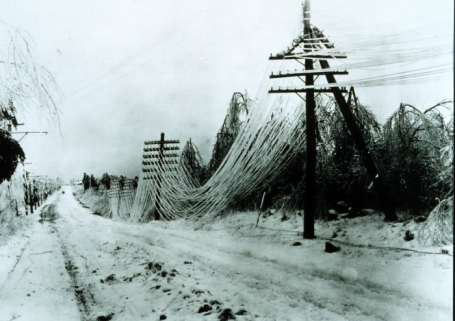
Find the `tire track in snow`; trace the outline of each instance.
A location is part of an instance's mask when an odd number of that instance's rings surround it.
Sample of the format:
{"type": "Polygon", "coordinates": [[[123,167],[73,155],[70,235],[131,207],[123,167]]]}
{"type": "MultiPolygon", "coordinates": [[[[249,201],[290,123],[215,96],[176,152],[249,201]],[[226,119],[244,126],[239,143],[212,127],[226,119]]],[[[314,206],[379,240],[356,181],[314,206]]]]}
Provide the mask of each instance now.
{"type": "Polygon", "coordinates": [[[74,263],[74,260],[71,256],[66,245],[65,241],[62,237],[57,227],[53,223],[49,226],[55,233],[59,242],[60,248],[64,261],[65,269],[70,278],[71,282],[71,286],[73,290],[81,317],[81,321],[91,321],[91,307],[96,305],[96,303],[93,294],[85,287],[81,284],[83,283],[79,281],[78,273],[79,275],[78,268],[74,263]]]}
{"type": "MultiPolygon", "coordinates": [[[[77,214],[73,212],[73,209],[70,209],[64,213],[67,215],[59,215],[59,220],[55,222],[60,225],[60,227],[64,233],[68,238],[67,242],[71,245],[72,251],[78,255],[84,262],[86,272],[95,270],[100,271],[105,270],[102,263],[97,259],[99,252],[110,255],[113,254],[105,249],[103,245],[105,242],[94,236],[96,233],[100,232],[97,225],[80,218],[77,214]],[[79,239],[90,240],[91,246],[89,250],[82,247],[77,238],[71,240],[72,233],[76,233],[79,239]],[[63,230],[71,226],[78,226],[77,230],[73,229],[66,231],[63,230]],[[87,256],[83,255],[83,251],[87,256]]],[[[119,311],[127,310],[132,318],[132,320],[138,320],[142,319],[140,309],[131,301],[123,302],[123,306],[119,311]]],[[[106,308],[94,299],[91,306],[99,308],[106,308]]],[[[118,298],[122,296],[120,292],[111,287],[110,290],[117,294],[118,298]]],[[[88,287],[95,286],[94,290],[96,291],[96,284],[89,284],[88,287]]],[[[91,214],[87,214],[86,218],[91,218],[91,214]]],[[[108,306],[106,310],[112,310],[112,307],[108,306]]],[[[81,204],[75,203],[75,205],[79,208],[81,204]]],[[[94,297],[93,293],[89,291],[91,297],[94,297]]]]}
{"type": "MultiPolygon", "coordinates": [[[[0,287],[0,292],[4,293],[3,292],[4,289],[11,280],[11,278],[22,259],[24,254],[30,243],[30,238],[28,235],[26,236],[27,240],[23,246],[21,248],[19,255],[16,256],[16,260],[14,264],[7,274],[4,281],[2,283],[0,287]]],[[[0,299],[2,297],[1,293],[0,295],[0,299]]]]}

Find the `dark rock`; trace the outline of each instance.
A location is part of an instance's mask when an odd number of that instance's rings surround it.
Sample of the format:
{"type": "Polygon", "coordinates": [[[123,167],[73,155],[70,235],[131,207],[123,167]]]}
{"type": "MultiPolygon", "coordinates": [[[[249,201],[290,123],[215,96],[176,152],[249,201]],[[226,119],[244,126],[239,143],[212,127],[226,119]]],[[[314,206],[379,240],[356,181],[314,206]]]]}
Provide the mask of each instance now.
{"type": "Polygon", "coordinates": [[[167,276],[167,271],[162,271],[161,273],[161,277],[163,277],[163,278],[167,276]]]}
{"type": "Polygon", "coordinates": [[[297,241],[293,243],[292,242],[292,246],[300,246],[303,244],[301,242],[297,241]]]}
{"type": "Polygon", "coordinates": [[[212,310],[212,306],[208,305],[209,304],[205,304],[199,308],[197,313],[204,313],[212,310]]]}
{"type": "Polygon", "coordinates": [[[336,231],[334,231],[332,235],[332,238],[336,238],[338,235],[336,231]]]}
{"type": "Polygon", "coordinates": [[[417,223],[421,223],[425,221],[426,219],[426,217],[424,216],[418,216],[414,218],[414,221],[417,223]]]}
{"type": "Polygon", "coordinates": [[[248,312],[244,309],[242,309],[238,310],[235,314],[236,315],[246,315],[247,313],[248,312]]]}
{"type": "Polygon", "coordinates": [[[227,308],[228,309],[225,309],[219,314],[218,319],[221,321],[234,320],[236,319],[234,315],[233,314],[231,309],[227,308]]]}
{"type": "Polygon", "coordinates": [[[96,321],[108,321],[112,320],[112,318],[114,314],[115,313],[111,313],[107,315],[102,315],[97,317],[96,321]]]}
{"type": "Polygon", "coordinates": [[[111,274],[105,278],[106,283],[107,282],[110,282],[115,280],[115,274],[111,274]]]}
{"type": "Polygon", "coordinates": [[[162,264],[154,262],[149,262],[145,264],[145,269],[151,271],[153,273],[157,273],[155,272],[161,271],[162,268],[162,264]]]}
{"type": "Polygon", "coordinates": [[[206,293],[202,290],[196,289],[194,289],[193,288],[192,293],[197,295],[198,296],[199,296],[204,293],[206,293]]]}
{"type": "Polygon", "coordinates": [[[336,203],[335,210],[339,213],[344,213],[348,211],[349,207],[347,203],[343,201],[339,201],[336,203]]]}
{"type": "Polygon", "coordinates": [[[210,303],[212,305],[221,305],[221,303],[217,300],[211,300],[210,303]]]}
{"type": "Polygon", "coordinates": [[[329,242],[326,242],[325,245],[325,252],[330,253],[332,253],[340,251],[341,248],[329,242]]]}
{"type": "Polygon", "coordinates": [[[405,233],[404,240],[406,241],[410,241],[414,239],[414,234],[409,230],[408,229],[405,233]]]}
{"type": "Polygon", "coordinates": [[[190,261],[184,261],[184,264],[188,264],[186,265],[191,264],[193,263],[190,261]]]}
{"type": "Polygon", "coordinates": [[[167,316],[163,314],[161,315],[160,315],[159,319],[162,320],[166,320],[167,318],[167,316]]]}

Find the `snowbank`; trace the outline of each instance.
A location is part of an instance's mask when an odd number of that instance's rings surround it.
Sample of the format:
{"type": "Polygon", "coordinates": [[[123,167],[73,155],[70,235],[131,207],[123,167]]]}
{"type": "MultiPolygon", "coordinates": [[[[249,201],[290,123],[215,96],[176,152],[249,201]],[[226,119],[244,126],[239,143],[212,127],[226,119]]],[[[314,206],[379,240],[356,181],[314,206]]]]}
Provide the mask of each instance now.
{"type": "Polygon", "coordinates": [[[109,199],[107,191],[101,187],[97,190],[91,188],[85,191],[82,186],[72,188],[75,190],[75,196],[78,200],[83,206],[92,210],[94,214],[99,215],[105,217],[112,217],[112,213],[110,208],[109,199]]]}
{"type": "MultiPolygon", "coordinates": [[[[452,223],[453,198],[444,201],[436,208],[432,212],[427,220],[423,223],[418,223],[410,218],[390,223],[384,222],[383,215],[367,209],[362,211],[367,214],[359,217],[349,218],[340,216],[335,220],[328,221],[324,220],[317,220],[315,226],[317,238],[331,241],[351,246],[389,248],[409,250],[435,251],[441,253],[442,250],[453,253],[452,223]]],[[[286,211],[267,211],[261,214],[258,221],[258,212],[226,212],[222,215],[208,215],[201,217],[196,223],[192,220],[180,220],[169,223],[172,225],[182,223],[196,229],[211,230],[226,229],[240,236],[263,238],[272,239],[276,242],[285,243],[297,236],[301,237],[303,228],[303,218],[300,211],[286,211]]],[[[76,197],[85,207],[89,208],[96,214],[106,217],[113,217],[108,194],[105,190],[91,190],[84,191],[81,187],[76,190],[76,197]]]]}
{"type": "MultiPolygon", "coordinates": [[[[323,240],[328,240],[335,243],[342,244],[352,247],[381,248],[385,250],[400,251],[422,251],[440,253],[444,250],[453,253],[453,245],[451,237],[452,233],[451,207],[447,206],[444,218],[444,224],[439,220],[434,219],[436,208],[425,223],[418,223],[412,219],[403,220],[398,222],[384,222],[383,215],[379,213],[372,213],[364,216],[352,218],[341,218],[331,221],[317,220],[315,225],[316,237],[323,240]],[[422,243],[418,236],[422,231],[436,235],[444,235],[444,242],[432,242],[422,243]],[[407,233],[413,236],[411,240],[404,239],[407,233]]],[[[257,212],[233,212],[227,213],[221,217],[205,217],[196,223],[184,221],[169,224],[179,224],[192,225],[194,229],[200,229],[209,231],[226,230],[241,237],[269,240],[284,244],[292,242],[302,237],[303,225],[303,218],[299,212],[278,211],[273,214],[267,213],[262,214],[257,225],[257,212]]]]}

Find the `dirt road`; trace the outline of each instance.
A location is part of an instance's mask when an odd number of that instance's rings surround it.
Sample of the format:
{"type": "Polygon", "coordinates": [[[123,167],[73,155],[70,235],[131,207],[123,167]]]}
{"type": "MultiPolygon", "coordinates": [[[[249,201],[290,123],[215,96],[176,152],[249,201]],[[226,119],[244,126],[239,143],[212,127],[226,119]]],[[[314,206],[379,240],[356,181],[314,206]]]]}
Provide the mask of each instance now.
{"type": "Polygon", "coordinates": [[[452,311],[451,298],[451,257],[436,256],[429,258],[416,254],[398,257],[365,249],[357,249],[347,257],[340,254],[329,255],[322,252],[319,241],[312,241],[300,247],[291,247],[239,236],[231,231],[194,231],[185,227],[184,223],[171,225],[164,223],[140,225],[113,221],[92,214],[80,205],[68,186],[64,192],[51,197],[48,202],[55,205],[56,219],[52,221],[36,222],[28,229],[0,247],[0,257],[3,263],[0,269],[0,321],[25,320],[69,320],[258,320],[450,320],[452,311]]]}

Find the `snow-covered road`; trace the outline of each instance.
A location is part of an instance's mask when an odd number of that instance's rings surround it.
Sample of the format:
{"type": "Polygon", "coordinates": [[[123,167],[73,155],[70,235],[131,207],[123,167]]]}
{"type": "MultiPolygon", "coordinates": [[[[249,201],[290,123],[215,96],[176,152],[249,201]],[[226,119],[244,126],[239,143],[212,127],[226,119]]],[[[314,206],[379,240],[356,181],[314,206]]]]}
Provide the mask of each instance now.
{"type": "Polygon", "coordinates": [[[54,222],[39,223],[37,218],[35,224],[0,248],[0,321],[25,320],[69,320],[231,320],[406,320],[452,320],[452,258],[447,256],[412,254],[389,254],[371,249],[353,249],[348,255],[340,253],[328,254],[322,251],[322,241],[305,241],[302,246],[295,247],[252,237],[242,237],[230,230],[194,230],[186,227],[183,221],[174,224],[160,223],[139,225],[113,221],[93,215],[79,204],[68,186],[63,193],[58,193],[47,201],[56,204],[57,218],[54,222]]]}

